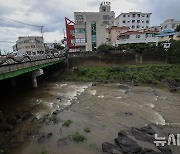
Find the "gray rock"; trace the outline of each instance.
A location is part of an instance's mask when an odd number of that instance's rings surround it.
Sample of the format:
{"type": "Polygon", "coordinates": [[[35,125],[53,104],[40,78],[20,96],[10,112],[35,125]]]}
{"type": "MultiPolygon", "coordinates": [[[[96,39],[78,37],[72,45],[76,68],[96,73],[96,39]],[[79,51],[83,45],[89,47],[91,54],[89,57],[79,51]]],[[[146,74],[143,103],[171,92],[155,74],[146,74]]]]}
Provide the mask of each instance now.
{"type": "Polygon", "coordinates": [[[142,148],[138,145],[136,141],[133,140],[126,136],[122,136],[120,137],[114,139],[114,140],[117,146],[118,145],[120,147],[123,153],[132,153],[136,154],[137,152],[137,154],[142,152],[142,148]]]}
{"type": "Polygon", "coordinates": [[[131,131],[134,137],[138,140],[145,141],[153,144],[153,140],[154,141],[152,136],[151,136],[147,134],[142,131],[140,131],[140,130],[136,128],[132,128],[131,131]]]}
{"type": "Polygon", "coordinates": [[[107,153],[114,154],[122,154],[122,153],[121,149],[117,146],[109,143],[108,142],[104,142],[103,144],[102,142],[102,151],[107,153]]]}

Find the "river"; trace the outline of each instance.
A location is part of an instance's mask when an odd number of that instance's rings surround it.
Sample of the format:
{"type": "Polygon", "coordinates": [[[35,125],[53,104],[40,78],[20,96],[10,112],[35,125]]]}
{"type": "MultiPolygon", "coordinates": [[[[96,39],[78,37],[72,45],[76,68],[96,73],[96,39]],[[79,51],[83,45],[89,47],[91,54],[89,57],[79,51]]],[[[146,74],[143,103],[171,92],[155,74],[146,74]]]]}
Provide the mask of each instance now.
{"type": "MultiPolygon", "coordinates": [[[[127,130],[132,127],[136,127],[139,128],[152,123],[157,125],[166,126],[165,132],[172,134],[176,134],[180,132],[180,106],[179,102],[180,98],[179,94],[170,93],[167,89],[159,89],[152,87],[140,87],[118,84],[103,84],[97,83],[97,86],[92,86],[92,83],[66,82],[52,81],[51,82],[43,83],[36,89],[14,90],[10,97],[1,97],[1,109],[4,115],[10,119],[22,111],[28,111],[32,112],[33,116],[18,123],[11,133],[5,134],[1,133],[1,137],[7,145],[6,146],[11,154],[33,154],[45,152],[51,154],[68,154],[72,153],[77,154],[102,154],[102,143],[107,142],[114,143],[114,139],[120,130],[127,130]],[[72,133],[78,132],[83,134],[86,139],[85,141],[77,143],[71,140],[72,133]],[[56,124],[49,120],[54,111],[59,112],[55,115],[58,120],[56,124]],[[38,142],[39,138],[50,133],[50,137],[42,142],[38,142]],[[14,145],[8,144],[13,142],[12,139],[15,135],[20,144],[14,145]],[[71,120],[72,124],[68,127],[63,126],[65,120],[71,120]],[[83,130],[87,127],[92,131],[88,133],[83,130]]],[[[179,154],[179,147],[175,146],[170,146],[174,154],[179,154]]]]}

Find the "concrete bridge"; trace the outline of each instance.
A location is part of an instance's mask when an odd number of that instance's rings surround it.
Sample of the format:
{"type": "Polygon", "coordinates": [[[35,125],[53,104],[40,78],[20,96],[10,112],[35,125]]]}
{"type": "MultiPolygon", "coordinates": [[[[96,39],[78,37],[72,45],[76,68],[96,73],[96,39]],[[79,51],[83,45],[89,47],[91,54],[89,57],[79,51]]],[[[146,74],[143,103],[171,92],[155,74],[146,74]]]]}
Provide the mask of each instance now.
{"type": "Polygon", "coordinates": [[[15,87],[16,83],[15,77],[23,74],[27,76],[32,78],[32,84],[35,89],[38,85],[37,84],[37,77],[43,74],[43,68],[60,63],[65,61],[65,57],[62,55],[41,55],[39,56],[31,56],[17,57],[13,57],[9,56],[3,57],[0,58],[0,80],[4,80],[10,78],[13,87],[14,85],[15,87]]]}
{"type": "Polygon", "coordinates": [[[37,77],[43,74],[43,68],[60,63],[61,62],[67,62],[67,68],[69,63],[68,59],[79,57],[87,57],[96,56],[97,54],[97,52],[87,51],[85,52],[68,52],[63,55],[61,54],[54,54],[44,55],[28,56],[18,57],[8,56],[0,57],[0,80],[4,80],[9,78],[13,87],[14,85],[15,87],[16,83],[15,77],[17,76],[24,75],[28,77],[32,78],[32,84],[35,89],[38,85],[37,84],[37,77]]]}

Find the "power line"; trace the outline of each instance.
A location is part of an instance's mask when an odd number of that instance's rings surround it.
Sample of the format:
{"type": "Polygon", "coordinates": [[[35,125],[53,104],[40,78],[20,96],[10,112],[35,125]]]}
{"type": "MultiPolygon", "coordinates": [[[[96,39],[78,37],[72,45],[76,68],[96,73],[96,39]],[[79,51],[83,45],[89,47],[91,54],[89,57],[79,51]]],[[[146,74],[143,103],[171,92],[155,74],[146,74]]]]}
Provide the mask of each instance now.
{"type": "Polygon", "coordinates": [[[0,41],[1,44],[1,42],[6,43],[15,43],[17,42],[5,41],[0,41]]]}
{"type": "Polygon", "coordinates": [[[27,23],[20,21],[8,18],[4,19],[0,18],[1,21],[14,22],[25,25],[30,26],[37,27],[41,28],[45,26],[36,25],[27,23]]]}

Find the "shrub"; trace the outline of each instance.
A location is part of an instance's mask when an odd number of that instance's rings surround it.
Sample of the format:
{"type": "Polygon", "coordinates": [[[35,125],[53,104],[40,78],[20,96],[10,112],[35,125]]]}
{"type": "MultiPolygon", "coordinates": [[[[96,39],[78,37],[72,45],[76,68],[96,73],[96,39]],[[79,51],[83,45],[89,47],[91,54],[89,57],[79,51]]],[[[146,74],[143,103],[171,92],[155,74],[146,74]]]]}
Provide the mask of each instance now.
{"type": "Polygon", "coordinates": [[[68,127],[69,127],[72,122],[71,120],[66,120],[63,125],[63,126],[68,127]]]}
{"type": "Polygon", "coordinates": [[[72,139],[76,142],[81,142],[85,140],[86,139],[83,135],[78,132],[77,132],[72,135],[72,139]]]}
{"type": "Polygon", "coordinates": [[[51,118],[51,122],[52,120],[54,124],[55,124],[59,123],[59,119],[56,115],[52,115],[51,118]]]}
{"type": "Polygon", "coordinates": [[[90,133],[91,131],[91,129],[90,128],[86,128],[83,130],[87,133],[90,133]]]}

